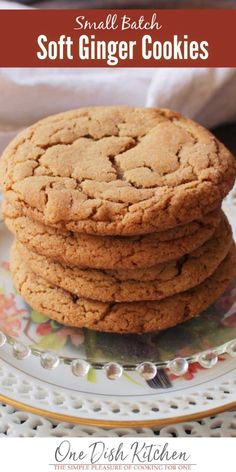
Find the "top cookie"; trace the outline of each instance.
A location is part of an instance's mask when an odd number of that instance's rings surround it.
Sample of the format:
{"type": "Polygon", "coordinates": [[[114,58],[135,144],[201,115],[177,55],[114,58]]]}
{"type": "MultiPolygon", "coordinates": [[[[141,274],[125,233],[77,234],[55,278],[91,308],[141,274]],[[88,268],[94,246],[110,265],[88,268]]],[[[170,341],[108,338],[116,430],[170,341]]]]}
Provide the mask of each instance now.
{"type": "Polygon", "coordinates": [[[49,225],[77,232],[117,235],[130,235],[154,232],[174,227],[202,217],[206,213],[216,208],[232,186],[235,178],[236,168],[233,156],[210,132],[188,119],[172,111],[161,109],[118,107],[94,107],[67,112],[44,119],[24,131],[8,146],[3,155],[1,165],[1,179],[8,199],[22,214],[49,225]]]}

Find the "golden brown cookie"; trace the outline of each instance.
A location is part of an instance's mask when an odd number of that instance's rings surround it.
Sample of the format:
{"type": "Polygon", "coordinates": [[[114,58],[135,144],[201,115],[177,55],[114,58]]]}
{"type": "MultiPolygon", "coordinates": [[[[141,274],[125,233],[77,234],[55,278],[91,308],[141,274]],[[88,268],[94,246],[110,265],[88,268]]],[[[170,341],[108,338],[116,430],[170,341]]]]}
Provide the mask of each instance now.
{"type": "Polygon", "coordinates": [[[235,178],[236,168],[233,156],[211,133],[196,123],[172,111],[161,109],[118,107],[96,107],[80,109],[46,118],[22,132],[6,149],[1,160],[1,179],[5,193],[13,205],[21,214],[48,225],[77,232],[105,235],[132,235],[162,231],[200,218],[205,214],[217,208],[232,186],[235,178]]]}
{"type": "Polygon", "coordinates": [[[223,215],[222,211],[217,210],[204,216],[203,218],[174,229],[148,235],[128,237],[100,236],[66,232],[35,222],[27,217],[20,217],[11,205],[5,202],[4,209],[5,221],[9,229],[13,232],[17,239],[31,250],[66,265],[100,269],[123,269],[146,268],[164,262],[177,259],[199,247],[212,237],[223,215]]]}
{"type": "Polygon", "coordinates": [[[67,267],[52,261],[29,250],[21,244],[17,243],[17,250],[22,259],[30,270],[50,283],[66,290],[80,297],[107,302],[124,302],[150,300],[160,300],[167,297],[187,290],[199,284],[211,275],[226,256],[232,244],[232,238],[230,226],[225,217],[211,239],[198,249],[191,253],[175,261],[166,263],[159,264],[147,269],[121,270],[105,270],[81,269],[76,267],[72,268],[67,267]]]}
{"type": "Polygon", "coordinates": [[[196,287],[187,291],[159,301],[120,303],[104,303],[78,297],[62,289],[55,287],[33,273],[27,267],[15,247],[11,256],[11,270],[16,288],[25,300],[33,308],[66,325],[78,327],[84,327],[100,331],[126,333],[141,333],[162,330],[183,322],[199,314],[218,298],[225,290],[236,273],[236,253],[234,243],[229,254],[218,267],[212,276],[196,287]]]}

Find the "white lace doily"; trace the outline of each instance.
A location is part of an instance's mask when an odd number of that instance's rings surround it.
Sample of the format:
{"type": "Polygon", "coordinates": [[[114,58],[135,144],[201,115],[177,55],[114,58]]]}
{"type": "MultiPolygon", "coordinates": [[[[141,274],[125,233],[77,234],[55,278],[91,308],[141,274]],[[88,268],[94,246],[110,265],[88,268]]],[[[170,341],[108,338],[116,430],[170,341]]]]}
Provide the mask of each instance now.
{"type": "Polygon", "coordinates": [[[161,427],[149,428],[124,428],[104,429],[93,426],[83,426],[67,423],[58,422],[23,411],[19,411],[8,405],[0,404],[0,437],[64,437],[84,437],[88,436],[103,437],[147,436],[148,437],[154,436],[169,437],[236,437],[236,411],[227,412],[223,413],[197,421],[183,423],[161,427]]]}

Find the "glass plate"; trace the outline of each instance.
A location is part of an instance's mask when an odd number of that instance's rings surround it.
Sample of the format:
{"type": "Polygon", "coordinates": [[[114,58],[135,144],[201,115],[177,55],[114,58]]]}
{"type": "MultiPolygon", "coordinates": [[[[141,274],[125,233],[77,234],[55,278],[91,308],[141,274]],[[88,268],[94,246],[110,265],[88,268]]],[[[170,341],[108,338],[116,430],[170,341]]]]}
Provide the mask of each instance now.
{"type": "MultiPolygon", "coordinates": [[[[11,404],[16,408],[24,409],[59,420],[106,427],[148,426],[159,424],[171,424],[184,420],[188,421],[235,407],[236,371],[235,367],[236,345],[236,281],[233,282],[224,295],[202,315],[180,326],[161,333],[154,333],[144,336],[104,334],[68,328],[51,321],[41,314],[32,310],[14,290],[9,271],[9,249],[13,239],[4,224],[0,222],[0,359],[0,401],[11,404]],[[119,378],[119,382],[110,382],[119,378]]],[[[223,205],[233,227],[234,237],[236,234],[235,189],[223,205]]]]}
{"type": "MultiPolygon", "coordinates": [[[[198,361],[204,355],[209,356],[201,361],[205,368],[215,364],[217,360],[216,356],[228,351],[234,355],[236,336],[236,279],[221,297],[201,315],[181,325],[163,332],[140,335],[126,335],[102,333],[89,330],[66,327],[33,310],[15,291],[9,270],[9,250],[12,240],[11,236],[3,223],[1,223],[0,230],[1,237],[0,260],[0,331],[6,335],[8,343],[13,344],[13,354],[20,359],[32,354],[37,356],[54,351],[61,362],[70,365],[75,359],[86,360],[94,369],[100,369],[112,362],[118,363],[124,370],[133,370],[145,362],[151,362],[157,367],[168,367],[172,361],[179,357],[189,363],[198,361]]],[[[181,363],[182,369],[186,369],[187,364],[181,363]]],[[[58,359],[54,358],[56,364],[58,359]]]]}

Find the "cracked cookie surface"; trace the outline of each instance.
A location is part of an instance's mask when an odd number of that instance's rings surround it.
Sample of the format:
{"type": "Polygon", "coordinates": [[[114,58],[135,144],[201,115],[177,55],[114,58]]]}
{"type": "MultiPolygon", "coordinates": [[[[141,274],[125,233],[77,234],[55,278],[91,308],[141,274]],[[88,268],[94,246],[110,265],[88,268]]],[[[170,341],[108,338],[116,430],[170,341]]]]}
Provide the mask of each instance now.
{"type": "Polygon", "coordinates": [[[199,247],[212,237],[223,215],[222,211],[217,210],[204,216],[201,220],[197,220],[188,224],[174,229],[148,235],[128,237],[123,237],[88,235],[80,233],[64,232],[34,221],[27,217],[21,217],[5,200],[4,205],[4,215],[6,224],[20,242],[33,251],[65,265],[99,269],[123,269],[146,268],[164,262],[177,259],[199,247]]]}
{"type": "Polygon", "coordinates": [[[211,276],[198,286],[187,291],[159,301],[120,303],[105,303],[77,297],[62,289],[56,287],[37,276],[27,268],[17,251],[13,249],[11,257],[11,270],[16,288],[25,300],[36,310],[65,325],[79,327],[84,327],[99,331],[123,333],[140,333],[162,330],[183,322],[197,315],[217,299],[225,290],[236,273],[236,254],[234,244],[228,255],[211,276]]]}
{"type": "Polygon", "coordinates": [[[80,297],[107,302],[123,302],[153,300],[160,300],[167,297],[187,290],[201,283],[211,275],[226,256],[232,244],[232,237],[231,230],[226,218],[223,218],[213,237],[197,250],[173,262],[159,264],[148,269],[118,270],[103,270],[81,269],[77,267],[70,268],[54,262],[29,250],[20,243],[16,243],[16,250],[29,268],[36,274],[54,285],[64,289],[80,297]]]}
{"type": "Polygon", "coordinates": [[[1,178],[7,198],[21,214],[46,224],[71,231],[112,235],[130,235],[154,232],[171,228],[202,217],[206,213],[219,207],[222,199],[233,185],[236,170],[234,160],[229,151],[206,129],[174,112],[167,110],[121,107],[96,107],[76,110],[53,116],[40,121],[23,132],[8,146],[3,155],[1,165],[1,178]]]}

